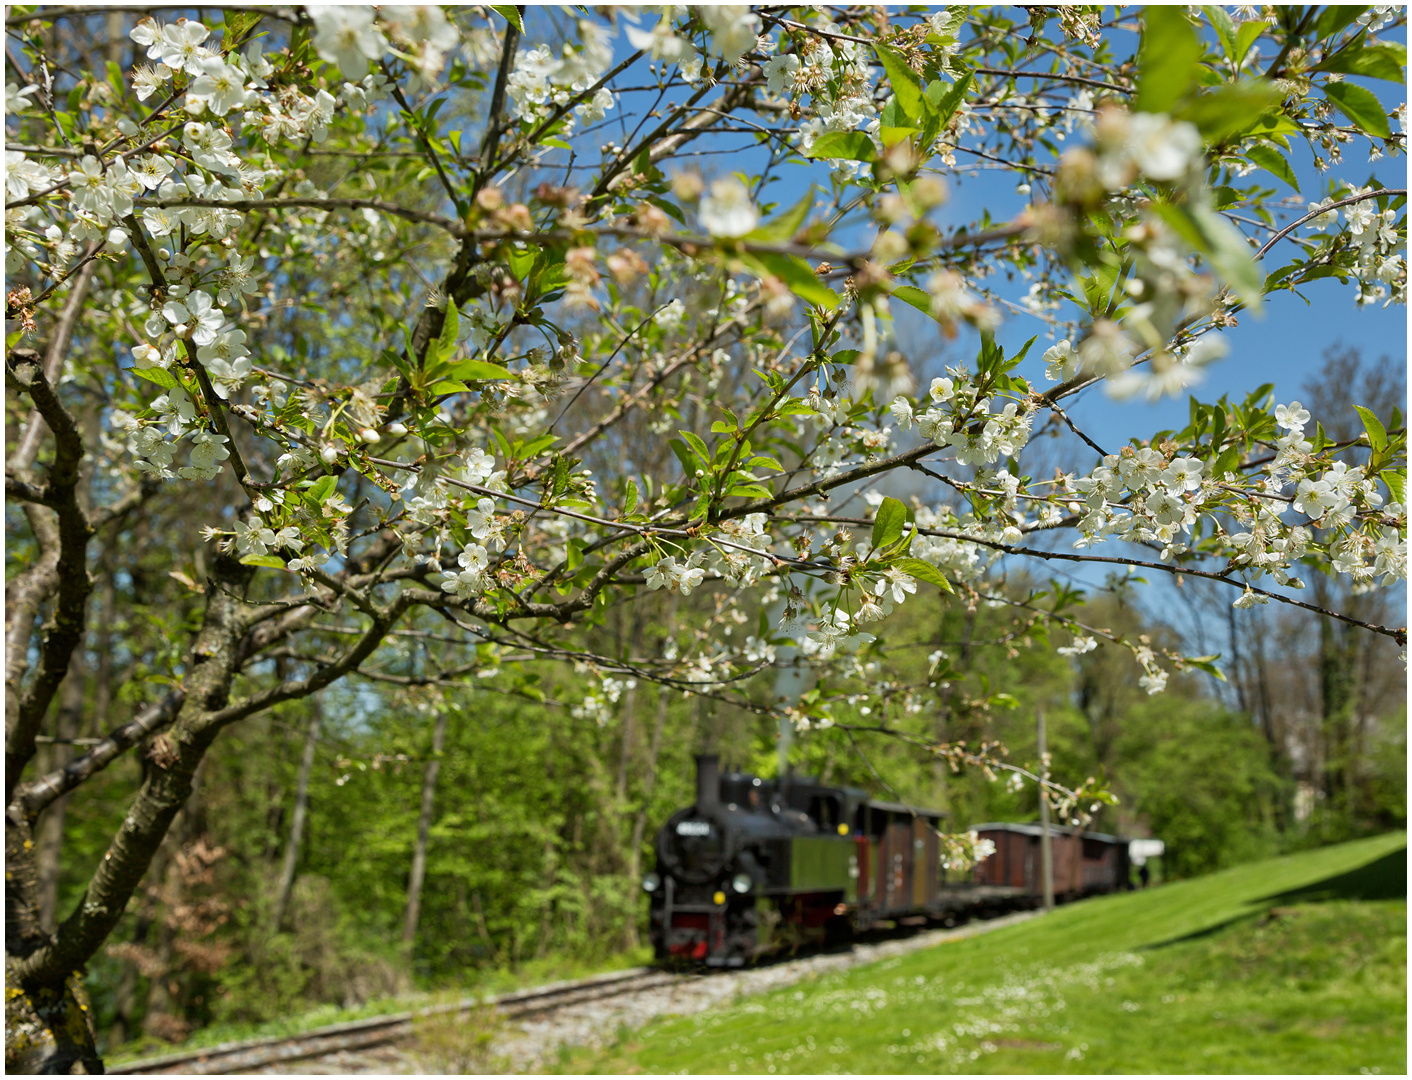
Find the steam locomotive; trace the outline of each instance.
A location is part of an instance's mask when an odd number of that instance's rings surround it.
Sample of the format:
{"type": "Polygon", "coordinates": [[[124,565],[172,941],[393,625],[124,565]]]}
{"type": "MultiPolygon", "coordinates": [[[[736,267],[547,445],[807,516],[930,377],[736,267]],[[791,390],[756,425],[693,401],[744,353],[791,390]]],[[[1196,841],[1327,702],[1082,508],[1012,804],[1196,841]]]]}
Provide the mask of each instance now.
{"type": "MultiPolygon", "coordinates": [[[[767,954],[843,940],[854,932],[889,923],[945,923],[978,912],[1037,905],[1041,897],[1039,826],[990,822],[974,829],[997,846],[994,854],[967,872],[943,868],[938,837],[943,813],[874,799],[863,789],[825,785],[816,780],[787,776],[772,781],[744,772],[721,773],[715,754],[696,758],[696,804],[673,813],[656,837],[656,868],[641,883],[650,898],[650,934],[657,959],[735,968],[767,954]]],[[[1051,827],[1056,898],[1063,900],[1127,887],[1129,872],[1127,840],[1112,836],[1051,827]]]]}

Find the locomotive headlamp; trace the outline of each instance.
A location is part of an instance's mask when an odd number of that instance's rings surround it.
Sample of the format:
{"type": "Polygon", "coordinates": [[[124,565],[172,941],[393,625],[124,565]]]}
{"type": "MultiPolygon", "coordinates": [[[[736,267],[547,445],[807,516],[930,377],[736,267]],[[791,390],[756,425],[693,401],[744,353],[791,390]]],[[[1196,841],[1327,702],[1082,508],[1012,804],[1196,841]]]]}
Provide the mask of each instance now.
{"type": "Polygon", "coordinates": [[[738,873],[731,879],[731,886],[734,891],[739,894],[744,894],[749,892],[753,883],[752,879],[749,874],[742,873],[738,873]]]}
{"type": "Polygon", "coordinates": [[[660,886],[661,882],[659,876],[655,873],[648,873],[644,878],[642,882],[642,887],[645,892],[649,893],[655,893],[660,886]]]}

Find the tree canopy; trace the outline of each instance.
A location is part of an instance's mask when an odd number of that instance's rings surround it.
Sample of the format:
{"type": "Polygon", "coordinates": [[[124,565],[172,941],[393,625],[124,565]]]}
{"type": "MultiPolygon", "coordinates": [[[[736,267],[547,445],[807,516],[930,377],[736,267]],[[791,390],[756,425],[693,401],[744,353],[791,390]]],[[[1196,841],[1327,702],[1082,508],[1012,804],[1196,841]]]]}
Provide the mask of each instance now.
{"type": "Polygon", "coordinates": [[[1221,331],[1335,277],[1348,305],[1406,303],[1406,190],[1383,186],[1370,163],[1405,152],[1405,104],[1389,111],[1376,88],[1406,81],[1400,7],[701,8],[543,10],[428,6],[10,10],[6,23],[7,496],[6,821],[7,1065],[20,1070],[96,1061],[80,975],[122,917],[220,733],[342,683],[350,710],[374,714],[392,687],[547,700],[543,670],[575,671],[572,699],[548,702],[602,724],[643,686],[776,719],[795,734],[842,727],[852,740],[893,736],[951,767],[1038,785],[1074,821],[1111,796],[1102,783],[1010,758],[981,724],[963,740],[925,721],[940,708],[983,718],[1013,700],[999,678],[960,700],[944,647],[911,682],[880,665],[888,619],[930,589],[969,614],[982,609],[1005,646],[1071,662],[1102,646],[1153,696],[1183,672],[1220,673],[1224,658],[1097,624],[1059,571],[1086,567],[1210,584],[1234,610],[1273,604],[1405,647],[1405,630],[1355,599],[1405,579],[1405,416],[1367,401],[1329,417],[1256,385],[1241,399],[1190,400],[1188,425],[1118,446],[1065,411],[1086,390],[1123,399],[1187,394],[1228,350],[1221,331]],[[79,901],[50,927],[40,918],[33,838],[37,816],[141,747],[142,775],[79,901]],[[98,731],[70,760],[38,767],[40,746],[65,741],[63,686],[85,667],[106,670],[98,731]],[[654,644],[607,629],[646,603],[668,627],[654,644]],[[962,214],[956,184],[983,178],[984,207],[962,214]],[[909,335],[934,351],[910,357],[899,343],[909,335]]]}

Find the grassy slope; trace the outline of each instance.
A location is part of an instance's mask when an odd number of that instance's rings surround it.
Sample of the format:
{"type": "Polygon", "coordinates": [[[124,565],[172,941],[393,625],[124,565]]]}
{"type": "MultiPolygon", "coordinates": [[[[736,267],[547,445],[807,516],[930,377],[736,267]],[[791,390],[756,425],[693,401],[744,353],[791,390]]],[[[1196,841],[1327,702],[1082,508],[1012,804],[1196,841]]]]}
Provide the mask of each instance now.
{"type": "Polygon", "coordinates": [[[879,964],[825,976],[712,1013],[655,1023],[604,1051],[564,1054],[563,1071],[748,1073],[915,1072],[1406,1072],[1406,835],[1398,833],[1244,866],[1206,877],[1061,908],[1052,916],[879,964]]]}

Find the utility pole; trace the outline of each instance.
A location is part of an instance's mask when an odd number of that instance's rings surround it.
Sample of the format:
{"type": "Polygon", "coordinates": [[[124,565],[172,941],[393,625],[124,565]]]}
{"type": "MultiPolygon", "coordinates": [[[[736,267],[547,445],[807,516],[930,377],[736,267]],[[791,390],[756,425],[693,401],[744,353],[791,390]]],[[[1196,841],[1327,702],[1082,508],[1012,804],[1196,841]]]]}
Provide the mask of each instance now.
{"type": "Polygon", "coordinates": [[[421,809],[409,880],[407,901],[402,938],[403,945],[410,950],[415,941],[420,912],[421,895],[427,860],[429,833],[433,817],[435,791],[444,745],[449,710],[443,706],[438,708],[433,734],[432,752],[425,769],[422,791],[421,809]]]}
{"type": "Polygon", "coordinates": [[[310,778],[317,748],[321,718],[321,702],[319,694],[310,696],[310,717],[297,784],[296,796],[289,836],[278,885],[274,921],[276,929],[285,929],[305,829],[310,778]]]}
{"type": "MultiPolygon", "coordinates": [[[[1052,840],[1050,833],[1050,813],[1044,786],[1042,782],[1038,788],[1041,829],[1041,865],[1044,911],[1052,911],[1054,907],[1054,885],[1052,840]]],[[[1042,781],[1048,778],[1045,718],[1042,704],[1037,709],[1037,742],[1039,758],[1039,770],[1042,781]]]]}

